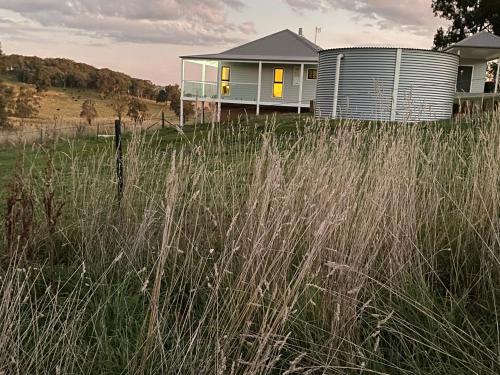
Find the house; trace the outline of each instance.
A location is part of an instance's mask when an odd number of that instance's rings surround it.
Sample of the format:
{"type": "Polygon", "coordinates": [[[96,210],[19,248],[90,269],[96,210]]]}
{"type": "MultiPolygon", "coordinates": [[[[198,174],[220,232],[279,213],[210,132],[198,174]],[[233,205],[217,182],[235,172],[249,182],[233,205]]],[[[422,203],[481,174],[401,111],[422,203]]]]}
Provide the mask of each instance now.
{"type": "Polygon", "coordinates": [[[488,63],[493,60],[500,61],[500,37],[485,31],[473,35],[445,49],[445,52],[453,53],[459,55],[459,68],[456,86],[457,94],[457,98],[469,99],[478,98],[483,98],[486,96],[495,96],[498,92],[499,75],[500,69],[493,78],[494,82],[487,85],[486,82],[488,63]]]}
{"type": "Polygon", "coordinates": [[[235,108],[239,107],[250,108],[258,115],[262,109],[279,107],[299,112],[310,108],[310,101],[314,100],[316,92],[318,53],[321,48],[304,37],[301,28],[298,34],[287,29],[220,53],[200,55],[182,56],[181,81],[181,126],[184,122],[183,101],[190,101],[215,103],[217,107],[217,117],[219,121],[224,106],[235,108]]]}

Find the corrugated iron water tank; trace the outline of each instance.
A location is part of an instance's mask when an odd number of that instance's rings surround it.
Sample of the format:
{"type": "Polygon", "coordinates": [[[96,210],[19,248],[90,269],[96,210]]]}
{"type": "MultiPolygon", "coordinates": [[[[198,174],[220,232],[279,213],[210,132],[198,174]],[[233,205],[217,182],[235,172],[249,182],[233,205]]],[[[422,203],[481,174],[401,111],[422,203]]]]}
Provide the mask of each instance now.
{"type": "Polygon", "coordinates": [[[386,121],[431,121],[451,118],[452,114],[459,60],[457,55],[435,51],[397,48],[373,48],[350,48],[323,50],[319,55],[318,79],[316,97],[316,115],[320,117],[386,121]]]}

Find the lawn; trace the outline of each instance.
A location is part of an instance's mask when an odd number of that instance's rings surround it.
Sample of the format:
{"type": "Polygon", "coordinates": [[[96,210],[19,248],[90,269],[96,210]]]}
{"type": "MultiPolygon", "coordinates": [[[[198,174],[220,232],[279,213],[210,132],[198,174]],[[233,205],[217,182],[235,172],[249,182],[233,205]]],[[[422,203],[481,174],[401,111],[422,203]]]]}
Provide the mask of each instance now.
{"type": "MultiPolygon", "coordinates": [[[[59,168],[63,171],[68,160],[65,156],[71,153],[81,158],[92,158],[96,154],[113,147],[115,138],[100,138],[93,136],[85,136],[74,139],[65,139],[49,140],[42,145],[38,144],[26,145],[17,148],[10,145],[0,145],[0,197],[4,198],[4,193],[18,160],[22,160],[25,167],[32,166],[37,170],[42,170],[49,156],[60,164],[59,168]]],[[[205,139],[212,125],[188,125],[183,128],[182,132],[171,126],[156,131],[150,131],[145,137],[153,142],[155,148],[164,148],[174,145],[178,147],[205,139]]],[[[295,116],[282,115],[278,129],[276,134],[287,134],[294,133],[297,120],[295,116]]],[[[258,135],[266,126],[266,119],[256,120],[252,128],[258,135]]],[[[124,137],[123,143],[125,150],[132,136],[129,132],[124,137]]]]}
{"type": "Polygon", "coordinates": [[[492,115],[477,119],[439,124],[369,124],[352,121],[326,122],[293,116],[237,121],[230,124],[193,126],[129,135],[124,139],[124,190],[121,202],[117,201],[113,139],[84,138],[22,149],[0,148],[0,165],[5,236],[0,238],[0,372],[40,374],[161,374],[498,374],[499,362],[500,230],[500,117],[492,115]],[[22,168],[16,167],[16,154],[23,157],[22,168]],[[5,181],[15,182],[7,190],[5,181]]]}

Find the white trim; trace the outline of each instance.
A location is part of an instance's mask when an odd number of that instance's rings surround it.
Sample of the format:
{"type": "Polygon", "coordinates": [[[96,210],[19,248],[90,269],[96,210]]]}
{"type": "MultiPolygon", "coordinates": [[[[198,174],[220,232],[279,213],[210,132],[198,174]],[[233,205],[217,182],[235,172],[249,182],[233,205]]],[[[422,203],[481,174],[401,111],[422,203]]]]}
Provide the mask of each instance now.
{"type": "Polygon", "coordinates": [[[197,83],[202,84],[204,83],[213,85],[217,85],[217,82],[213,81],[207,81],[203,82],[205,81],[189,80],[184,80],[184,82],[193,83],[197,83]]]}
{"type": "Polygon", "coordinates": [[[498,93],[498,86],[500,79],[500,56],[497,60],[497,71],[495,83],[495,88],[494,92],[495,94],[498,93]]]}
{"type": "MultiPolygon", "coordinates": [[[[458,69],[459,69],[457,73],[458,74],[460,73],[460,67],[472,67],[471,78],[470,86],[469,88],[469,92],[467,93],[472,93],[472,84],[474,80],[475,65],[465,64],[461,64],[459,63],[458,69]]],[[[455,91],[459,93],[457,85],[458,83],[458,75],[457,76],[456,87],[455,91]]],[[[483,94],[484,92],[484,87],[483,89],[483,94]]]]}
{"type": "Polygon", "coordinates": [[[206,72],[206,66],[205,62],[202,62],[202,96],[204,99],[205,95],[205,90],[206,72]]]}
{"type": "Polygon", "coordinates": [[[217,122],[219,122],[220,124],[221,118],[221,65],[220,61],[218,61],[217,74],[217,122]]]}
{"type": "Polygon", "coordinates": [[[290,61],[268,60],[270,61],[264,60],[224,60],[226,59],[221,60],[213,59],[215,60],[201,59],[201,58],[197,60],[193,59],[187,60],[185,61],[198,61],[202,60],[209,61],[216,61],[226,63],[224,62],[235,63],[248,63],[255,64],[259,62],[260,61],[264,64],[271,64],[292,65],[304,64],[309,65],[318,65],[319,63],[320,62],[308,61],[299,61],[301,60],[294,61],[290,61]]]}
{"type": "Polygon", "coordinates": [[[260,106],[261,96],[262,76],[262,63],[263,62],[259,61],[258,73],[257,92],[256,114],[257,115],[261,114],[260,113],[260,106]]]}
{"type": "MultiPolygon", "coordinates": [[[[299,95],[298,102],[301,104],[302,102],[303,92],[304,74],[304,64],[301,64],[300,76],[299,95]]],[[[300,106],[299,104],[298,109],[298,114],[302,113],[301,112],[301,105],[300,106]]]]}
{"type": "Polygon", "coordinates": [[[309,70],[316,70],[316,78],[318,73],[318,68],[307,68],[307,72],[306,79],[308,81],[317,81],[317,78],[313,79],[309,79],[308,76],[309,78],[309,70]]]}
{"type": "MultiPolygon", "coordinates": [[[[206,81],[206,82],[194,80],[185,80],[185,82],[195,83],[199,83],[201,84],[203,83],[216,85],[218,83],[214,81],[206,81]]],[[[239,82],[229,81],[229,83],[239,85],[252,85],[257,86],[258,84],[259,83],[245,82],[239,82]]]]}
{"type": "MultiPolygon", "coordinates": [[[[289,103],[281,101],[274,102],[259,102],[260,106],[280,106],[293,107],[297,108],[299,105],[303,108],[309,108],[309,104],[302,104],[297,102],[289,103]]],[[[220,103],[233,104],[254,105],[258,105],[256,100],[244,100],[224,99],[220,99],[220,103]]],[[[205,102],[214,102],[218,103],[219,99],[210,98],[206,98],[205,102]]],[[[196,101],[196,97],[184,97],[183,100],[188,101],[196,101]]]]}
{"type": "Polygon", "coordinates": [[[402,56],[402,49],[398,48],[400,49],[397,49],[396,62],[394,80],[393,93],[391,113],[390,120],[395,122],[396,118],[398,101],[400,76],[402,56]]]}
{"type": "Polygon", "coordinates": [[[180,103],[180,126],[181,128],[184,124],[184,109],[183,104],[184,90],[185,62],[182,58],[181,63],[181,84],[180,103]]]}
{"type": "Polygon", "coordinates": [[[241,85],[250,85],[257,86],[258,84],[259,83],[245,82],[239,82],[229,81],[230,84],[241,85]]]}
{"type": "Polygon", "coordinates": [[[184,59],[185,62],[201,65],[199,64],[204,64],[212,67],[217,68],[217,60],[201,59],[184,59]]]}
{"type": "Polygon", "coordinates": [[[334,95],[333,100],[332,115],[332,119],[336,119],[337,115],[338,95],[340,80],[340,75],[341,61],[344,56],[343,54],[339,54],[337,57],[336,64],[336,73],[335,78],[334,95]]]}

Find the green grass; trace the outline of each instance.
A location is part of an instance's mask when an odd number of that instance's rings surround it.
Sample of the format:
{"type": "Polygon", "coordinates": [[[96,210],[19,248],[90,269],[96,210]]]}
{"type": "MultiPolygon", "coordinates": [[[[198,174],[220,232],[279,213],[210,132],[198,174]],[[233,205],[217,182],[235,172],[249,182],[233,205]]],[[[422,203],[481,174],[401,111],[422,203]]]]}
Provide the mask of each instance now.
{"type": "MultiPolygon", "coordinates": [[[[17,146],[7,145],[0,145],[0,196],[2,200],[5,196],[5,188],[12,175],[18,160],[22,160],[22,165],[31,166],[36,170],[42,170],[49,155],[60,163],[57,168],[64,171],[65,167],[64,163],[70,160],[63,156],[72,153],[83,159],[91,158],[97,153],[114,146],[114,138],[100,138],[93,136],[86,136],[73,139],[59,139],[55,141],[49,141],[41,145],[37,143],[17,146]]],[[[198,125],[186,125],[181,132],[171,127],[148,133],[146,137],[152,140],[154,148],[163,148],[173,146],[178,148],[184,145],[190,145],[205,139],[212,126],[208,123],[198,125]]],[[[294,116],[283,116],[275,133],[280,136],[294,135],[298,119],[294,116]]],[[[255,133],[256,139],[267,127],[265,118],[257,119],[251,118],[252,122],[251,131],[255,133]]],[[[132,135],[129,133],[123,136],[123,147],[125,152],[132,135]]]]}
{"type": "MultiPolygon", "coordinates": [[[[165,129],[153,134],[127,135],[124,140],[125,189],[122,203],[117,206],[113,139],[84,138],[21,149],[0,148],[0,168],[3,187],[13,173],[17,154],[22,155],[24,168],[22,191],[26,193],[34,210],[20,198],[15,213],[17,240],[10,248],[0,239],[0,372],[91,374],[202,373],[225,374],[496,374],[499,367],[500,257],[499,225],[500,121],[497,115],[460,123],[398,125],[351,122],[325,123],[289,116],[219,125],[187,126],[181,131],[165,129]],[[53,207],[65,203],[51,235],[46,202],[53,191],[53,207]],[[48,154],[54,163],[53,175],[44,172],[48,154]]],[[[2,187],[2,201],[10,193],[2,187]]]]}

